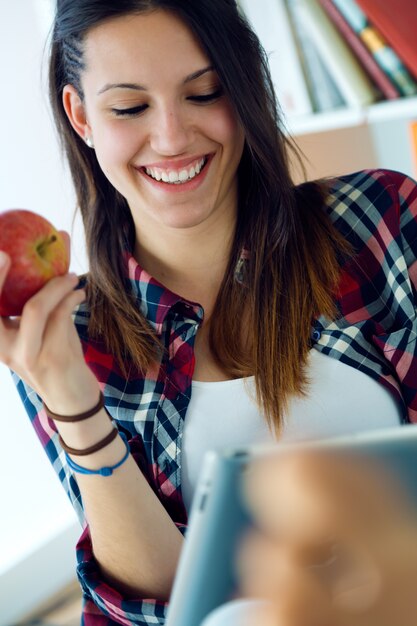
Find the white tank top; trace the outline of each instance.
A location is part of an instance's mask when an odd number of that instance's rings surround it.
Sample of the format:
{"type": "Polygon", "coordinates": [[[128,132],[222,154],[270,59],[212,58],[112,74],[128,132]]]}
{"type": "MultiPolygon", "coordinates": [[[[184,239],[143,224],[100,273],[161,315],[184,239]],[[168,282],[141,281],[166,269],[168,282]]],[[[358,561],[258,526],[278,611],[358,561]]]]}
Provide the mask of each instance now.
{"type": "MultiPolygon", "coordinates": [[[[399,425],[401,421],[401,411],[393,395],[370,376],[312,348],[308,356],[307,374],[311,384],[306,398],[293,398],[284,417],[281,440],[291,441],[336,436],[355,432],[399,425]]],[[[182,492],[187,512],[189,510],[204,456],[206,451],[220,449],[224,447],[267,442],[274,440],[255,402],[255,388],[254,377],[228,381],[212,382],[192,381],[192,397],[185,418],[182,448],[182,466],[181,470],[182,492]]]]}

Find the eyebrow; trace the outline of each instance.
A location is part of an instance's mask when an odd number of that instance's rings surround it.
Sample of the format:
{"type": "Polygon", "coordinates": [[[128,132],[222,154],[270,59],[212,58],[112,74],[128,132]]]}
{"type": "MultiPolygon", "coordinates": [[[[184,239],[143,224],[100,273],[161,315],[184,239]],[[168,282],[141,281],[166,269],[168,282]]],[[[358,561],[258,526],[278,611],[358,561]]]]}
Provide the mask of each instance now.
{"type": "MultiPolygon", "coordinates": [[[[97,95],[100,95],[105,92],[112,89],[130,89],[138,91],[145,91],[148,89],[144,86],[139,84],[133,83],[108,83],[97,92],[97,95]]],[[[215,68],[212,66],[207,66],[189,75],[184,79],[183,84],[186,84],[196,79],[209,72],[215,71],[215,68]]]]}

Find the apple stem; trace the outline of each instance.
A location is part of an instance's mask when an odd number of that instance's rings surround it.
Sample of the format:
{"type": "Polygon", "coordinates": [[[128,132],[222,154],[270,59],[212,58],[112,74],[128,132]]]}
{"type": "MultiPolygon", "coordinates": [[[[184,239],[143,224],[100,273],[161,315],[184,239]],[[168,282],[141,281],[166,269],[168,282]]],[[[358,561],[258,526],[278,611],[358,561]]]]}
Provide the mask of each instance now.
{"type": "Polygon", "coordinates": [[[52,235],[51,237],[43,242],[37,246],[37,250],[39,254],[43,257],[45,251],[48,246],[54,243],[57,239],[56,235],[52,235]]]}

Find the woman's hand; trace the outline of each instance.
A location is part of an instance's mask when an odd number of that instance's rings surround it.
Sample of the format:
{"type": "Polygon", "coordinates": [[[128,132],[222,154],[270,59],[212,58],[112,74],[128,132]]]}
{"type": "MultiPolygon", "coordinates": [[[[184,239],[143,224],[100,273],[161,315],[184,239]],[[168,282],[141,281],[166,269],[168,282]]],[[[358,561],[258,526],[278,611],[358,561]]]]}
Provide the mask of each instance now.
{"type": "Polygon", "coordinates": [[[243,542],[239,564],[243,595],[269,600],[268,606],[257,617],[257,626],[415,626],[417,622],[417,512],[398,482],[380,466],[364,460],[331,453],[288,453],[254,466],[247,483],[248,500],[260,530],[249,535],[243,542]]]}
{"type": "MultiPolygon", "coordinates": [[[[0,318],[0,361],[17,373],[25,382],[33,388],[54,413],[73,414],[87,410],[98,402],[99,388],[96,378],[85,362],[80,340],[71,316],[72,312],[85,298],[85,291],[74,289],[78,283],[76,275],[67,274],[52,279],[26,303],[20,317],[12,318],[0,318]]],[[[3,287],[10,265],[10,257],[6,256],[6,264],[0,267],[0,293],[3,287]]],[[[69,250],[70,246],[69,235],[61,230],[69,250]]]]}

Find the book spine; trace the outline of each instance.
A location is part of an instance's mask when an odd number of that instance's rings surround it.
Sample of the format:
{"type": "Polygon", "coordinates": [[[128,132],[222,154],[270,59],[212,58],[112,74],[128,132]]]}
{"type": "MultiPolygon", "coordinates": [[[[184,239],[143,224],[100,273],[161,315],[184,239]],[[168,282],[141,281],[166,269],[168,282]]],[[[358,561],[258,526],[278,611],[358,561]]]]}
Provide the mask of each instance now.
{"type": "Polygon", "coordinates": [[[295,39],[298,45],[299,54],[315,112],[332,110],[347,105],[335,83],[327,71],[314,44],[303,27],[302,21],[298,19],[298,14],[294,7],[294,0],[286,0],[288,10],[295,39]]]}
{"type": "Polygon", "coordinates": [[[385,40],[392,48],[396,53],[410,73],[413,78],[417,80],[417,49],[416,40],[417,6],[416,0],[357,0],[357,3],[367,16],[368,20],[381,33],[385,40]]]}
{"type": "Polygon", "coordinates": [[[305,28],[315,45],[321,58],[333,80],[337,85],[343,97],[350,106],[359,107],[375,102],[377,94],[375,88],[364,70],[346,42],[335,28],[317,0],[298,0],[294,5],[305,28]]]}
{"type": "Polygon", "coordinates": [[[403,96],[409,96],[417,93],[417,84],[395,51],[389,46],[384,38],[377,28],[370,22],[366,14],[355,0],[332,0],[337,8],[371,53],[378,64],[398,89],[403,96]]]}
{"type": "Polygon", "coordinates": [[[396,99],[402,94],[385,73],[379,65],[370,51],[365,45],[357,33],[353,30],[348,22],[332,0],[319,0],[323,8],[336,27],[354,52],[364,68],[387,99],[396,99]]]}
{"type": "Polygon", "coordinates": [[[311,114],[313,109],[301,64],[284,0],[240,0],[240,6],[257,35],[268,56],[271,75],[278,101],[285,115],[289,117],[294,116],[311,114]]]}

